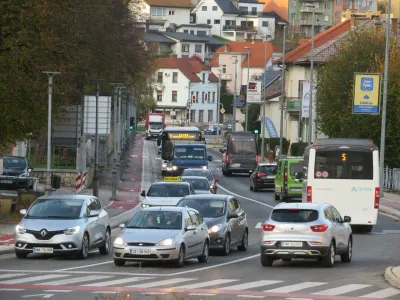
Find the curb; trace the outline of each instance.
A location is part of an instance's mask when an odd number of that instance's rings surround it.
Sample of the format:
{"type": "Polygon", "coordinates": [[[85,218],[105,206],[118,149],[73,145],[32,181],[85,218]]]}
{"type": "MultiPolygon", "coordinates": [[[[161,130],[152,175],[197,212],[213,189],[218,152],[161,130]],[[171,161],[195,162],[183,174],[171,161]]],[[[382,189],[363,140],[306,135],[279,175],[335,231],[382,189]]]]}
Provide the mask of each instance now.
{"type": "Polygon", "coordinates": [[[400,212],[393,210],[393,208],[387,206],[381,205],[379,205],[379,212],[381,212],[388,215],[392,216],[394,218],[398,218],[396,219],[400,220],[400,212]]]}
{"type": "MultiPolygon", "coordinates": [[[[400,289],[400,278],[395,275],[393,271],[394,267],[391,266],[386,269],[385,272],[384,276],[388,283],[397,288],[400,289]]],[[[399,268],[400,268],[400,267],[396,267],[399,268]]]]}

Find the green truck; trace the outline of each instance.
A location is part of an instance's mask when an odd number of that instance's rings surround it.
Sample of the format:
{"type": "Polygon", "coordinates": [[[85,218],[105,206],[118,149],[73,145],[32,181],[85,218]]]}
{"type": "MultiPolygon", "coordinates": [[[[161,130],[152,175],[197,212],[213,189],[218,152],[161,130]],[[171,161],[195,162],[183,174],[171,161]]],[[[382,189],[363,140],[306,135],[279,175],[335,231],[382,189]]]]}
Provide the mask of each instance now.
{"type": "Polygon", "coordinates": [[[302,199],[303,184],[300,182],[296,182],[296,173],[303,172],[303,157],[284,156],[280,156],[278,160],[277,167],[277,173],[275,177],[275,200],[287,202],[296,198],[302,199]]]}

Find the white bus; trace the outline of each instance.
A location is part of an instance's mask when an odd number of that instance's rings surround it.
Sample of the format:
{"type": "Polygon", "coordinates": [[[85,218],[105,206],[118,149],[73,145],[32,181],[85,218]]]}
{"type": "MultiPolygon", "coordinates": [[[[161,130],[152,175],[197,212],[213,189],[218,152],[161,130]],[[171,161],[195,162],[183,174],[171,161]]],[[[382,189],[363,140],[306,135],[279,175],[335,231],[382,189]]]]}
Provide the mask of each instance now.
{"type": "Polygon", "coordinates": [[[351,222],[352,226],[362,227],[362,231],[370,232],[377,221],[380,197],[379,151],[372,141],[367,139],[337,138],[329,138],[325,139],[319,139],[312,145],[305,149],[304,160],[304,173],[299,175],[296,180],[303,180],[303,191],[302,202],[329,203],[335,206],[339,211],[342,216],[346,215],[351,217],[351,222]]]}

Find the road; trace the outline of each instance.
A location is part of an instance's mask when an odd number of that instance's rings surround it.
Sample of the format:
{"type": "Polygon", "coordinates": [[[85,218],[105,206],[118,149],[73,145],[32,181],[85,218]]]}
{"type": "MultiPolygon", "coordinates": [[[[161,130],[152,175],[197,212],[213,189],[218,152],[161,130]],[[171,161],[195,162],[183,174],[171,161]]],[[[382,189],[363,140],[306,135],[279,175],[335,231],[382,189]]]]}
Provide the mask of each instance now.
{"type": "MultiPolygon", "coordinates": [[[[248,216],[249,221],[249,247],[247,252],[233,251],[227,258],[213,253],[208,264],[200,264],[195,260],[189,261],[183,269],[176,269],[170,265],[129,263],[122,267],[114,266],[111,256],[101,256],[97,253],[92,253],[86,261],[73,259],[36,256],[23,260],[18,260],[11,254],[0,256],[0,299],[35,299],[46,298],[67,300],[76,297],[80,299],[122,299],[124,294],[129,293],[133,299],[299,299],[349,300],[354,299],[400,299],[400,291],[391,287],[383,278],[384,268],[393,265],[400,265],[400,223],[392,218],[381,215],[378,219],[378,224],[371,234],[355,234],[353,261],[349,264],[342,264],[338,258],[334,268],[326,269],[313,261],[299,260],[286,263],[279,261],[275,262],[272,268],[263,268],[260,263],[259,251],[260,223],[266,219],[272,207],[277,204],[270,190],[256,193],[249,191],[248,176],[223,177],[221,171],[220,153],[210,150],[213,160],[209,165],[216,177],[220,179],[218,193],[236,195],[248,216]],[[185,298],[175,295],[191,295],[185,298]],[[120,297],[115,297],[115,293],[120,293],[120,297]]],[[[157,163],[162,164],[156,153],[155,141],[146,141],[144,150],[152,166],[144,169],[144,178],[158,178],[159,174],[148,174],[159,170],[157,163]]],[[[111,232],[114,237],[118,234],[119,228],[111,232]]]]}

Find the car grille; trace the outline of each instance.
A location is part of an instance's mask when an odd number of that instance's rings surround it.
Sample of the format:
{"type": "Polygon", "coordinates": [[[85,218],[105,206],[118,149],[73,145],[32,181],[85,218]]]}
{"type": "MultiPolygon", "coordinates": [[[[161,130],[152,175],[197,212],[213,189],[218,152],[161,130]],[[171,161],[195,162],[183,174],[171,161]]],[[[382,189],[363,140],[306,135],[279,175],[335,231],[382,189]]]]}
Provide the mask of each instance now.
{"type": "Polygon", "coordinates": [[[52,248],[56,250],[61,250],[63,249],[60,244],[33,244],[30,243],[26,244],[25,250],[26,249],[32,249],[36,247],[52,248]]]}
{"type": "Polygon", "coordinates": [[[144,255],[128,254],[124,254],[124,257],[127,258],[139,258],[137,259],[144,258],[153,259],[157,259],[158,257],[156,254],[144,255]]]}
{"type": "Polygon", "coordinates": [[[148,243],[137,242],[133,243],[128,243],[128,246],[141,246],[145,247],[148,246],[146,247],[151,246],[156,246],[156,244],[154,243],[148,243]]]}
{"type": "Polygon", "coordinates": [[[31,234],[35,236],[36,239],[41,240],[50,240],[53,236],[61,234],[65,233],[64,232],[64,230],[56,231],[46,231],[46,235],[43,236],[41,232],[43,231],[43,229],[39,231],[27,230],[26,231],[26,232],[31,234]]]}

